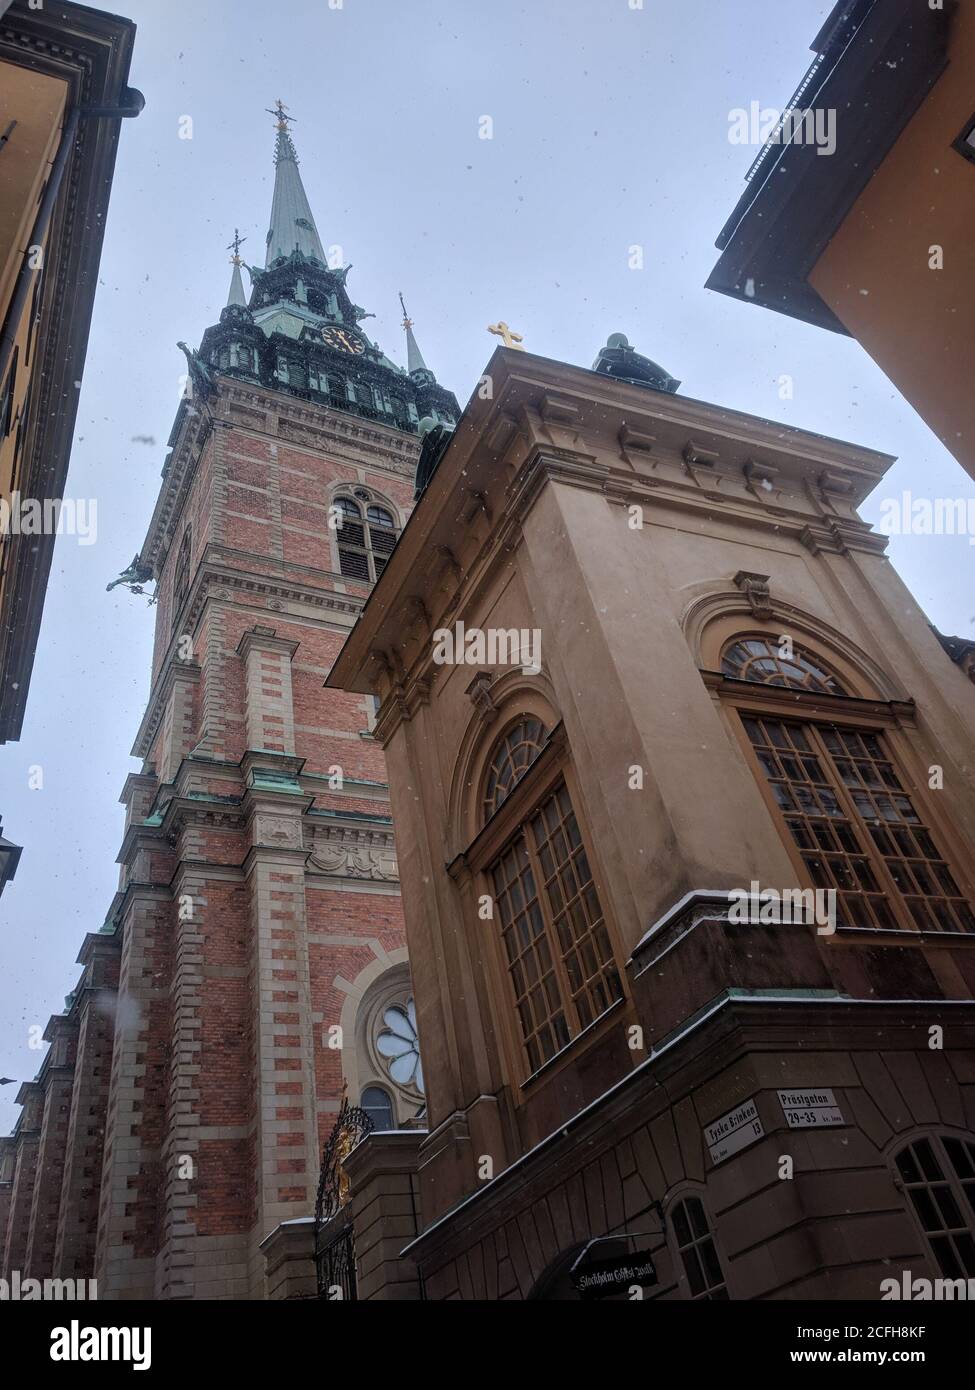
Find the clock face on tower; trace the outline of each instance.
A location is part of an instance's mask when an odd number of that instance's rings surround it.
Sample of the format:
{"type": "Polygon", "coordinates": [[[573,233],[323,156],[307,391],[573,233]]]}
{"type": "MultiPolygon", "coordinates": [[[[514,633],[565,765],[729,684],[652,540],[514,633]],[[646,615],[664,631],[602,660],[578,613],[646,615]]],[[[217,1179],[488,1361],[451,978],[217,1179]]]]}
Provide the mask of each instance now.
{"type": "Polygon", "coordinates": [[[327,346],[353,354],[362,354],[365,350],[365,342],[355,331],[341,326],[327,326],[322,328],[321,333],[322,339],[327,346]]]}

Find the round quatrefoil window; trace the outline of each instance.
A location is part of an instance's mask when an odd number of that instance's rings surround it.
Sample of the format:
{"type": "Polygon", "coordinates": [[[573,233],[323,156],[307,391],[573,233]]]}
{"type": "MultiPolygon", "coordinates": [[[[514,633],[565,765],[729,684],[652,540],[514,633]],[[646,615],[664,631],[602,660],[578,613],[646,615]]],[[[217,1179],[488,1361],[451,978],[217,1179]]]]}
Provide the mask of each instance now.
{"type": "Polygon", "coordinates": [[[383,1010],[380,1027],[376,1040],[376,1049],[384,1061],[391,1078],[398,1086],[413,1088],[422,1095],[424,1091],[422,1067],[416,1023],[415,1001],[411,998],[404,1004],[391,1004],[383,1010]]]}

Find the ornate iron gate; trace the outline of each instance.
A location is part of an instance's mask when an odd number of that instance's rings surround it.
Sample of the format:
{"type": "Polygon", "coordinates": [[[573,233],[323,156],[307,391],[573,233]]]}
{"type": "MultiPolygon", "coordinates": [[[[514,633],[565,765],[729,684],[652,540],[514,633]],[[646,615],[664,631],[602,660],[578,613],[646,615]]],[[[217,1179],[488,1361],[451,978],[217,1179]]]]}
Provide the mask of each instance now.
{"type": "Polygon", "coordinates": [[[316,1268],[318,1296],[331,1301],[351,1301],[357,1298],[354,1233],[353,1226],[348,1224],[322,1248],[316,1250],[316,1268]]]}
{"type": "Polygon", "coordinates": [[[350,1183],[344,1168],[345,1160],[359,1141],[373,1129],[373,1122],[361,1107],[349,1105],[344,1089],[342,1104],[335,1124],[324,1149],[315,1212],[315,1260],[318,1297],[335,1301],[357,1299],[354,1233],[351,1220],[337,1231],[326,1232],[335,1215],[346,1203],[350,1195],[350,1183]]]}

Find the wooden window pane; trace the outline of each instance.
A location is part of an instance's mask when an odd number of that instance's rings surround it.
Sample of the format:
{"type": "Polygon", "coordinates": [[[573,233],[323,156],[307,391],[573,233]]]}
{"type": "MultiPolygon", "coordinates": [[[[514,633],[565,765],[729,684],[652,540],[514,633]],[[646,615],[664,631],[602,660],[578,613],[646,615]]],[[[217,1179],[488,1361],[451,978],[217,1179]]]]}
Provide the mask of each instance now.
{"type": "Polygon", "coordinates": [[[548,734],[538,719],[525,715],[498,741],[491,759],[484,796],[483,814],[485,821],[496,811],[516,784],[525,774],[541,752],[548,734]]]}
{"type": "Polygon", "coordinates": [[[905,1147],[895,1158],[895,1164],[904,1184],[909,1201],[927,1238],[933,1256],[942,1275],[946,1277],[960,1277],[975,1273],[975,1233],[972,1228],[972,1210],[962,1175],[972,1170],[973,1147],[954,1138],[942,1137],[934,1139],[923,1138],[905,1147]]]}
{"type": "Polygon", "coordinates": [[[840,925],[891,929],[907,926],[891,908],[891,889],[901,901],[901,909],[919,929],[930,931],[972,931],[975,919],[889,760],[882,736],[868,731],[841,729],[831,725],[800,725],[777,719],[745,717],[743,723],[769,786],[815,887],[836,890],[840,925]],[[793,750],[812,747],[819,736],[826,757],[793,757],[793,750]],[[840,786],[847,788],[848,802],[839,793],[840,786]]]}
{"type": "MultiPolygon", "coordinates": [[[[521,829],[514,843],[500,855],[488,872],[494,885],[497,913],[526,1054],[532,1070],[566,1044],[624,994],[578,826],[564,782],[560,781],[521,829]],[[533,863],[541,873],[541,884],[537,885],[533,863]]],[[[525,742],[515,729],[513,746],[505,737],[503,757],[525,742]]],[[[540,724],[534,732],[542,736],[540,724]]]]}
{"type": "Polygon", "coordinates": [[[736,679],[795,688],[817,693],[844,694],[843,687],[837,678],[816,661],[794,649],[791,658],[782,657],[779,648],[770,640],[762,638],[735,641],[726,650],[722,659],[722,670],[724,674],[736,679]]]}
{"type": "Polygon", "coordinates": [[[721,1299],[728,1296],[715,1244],[702,1202],[697,1197],[689,1197],[677,1203],[672,1212],[671,1219],[679,1252],[692,1298],[721,1299]]]}

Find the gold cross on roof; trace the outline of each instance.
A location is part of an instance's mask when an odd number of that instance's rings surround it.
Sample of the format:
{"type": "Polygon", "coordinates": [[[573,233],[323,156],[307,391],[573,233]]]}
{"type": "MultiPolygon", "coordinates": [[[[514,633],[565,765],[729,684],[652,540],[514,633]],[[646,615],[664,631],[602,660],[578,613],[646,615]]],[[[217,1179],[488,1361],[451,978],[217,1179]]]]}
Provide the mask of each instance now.
{"type": "Polygon", "coordinates": [[[523,340],[522,335],[510,329],[505,321],[499,320],[497,324],[487,326],[487,331],[501,338],[504,346],[518,350],[524,350],[522,344],[523,340]]]}
{"type": "Polygon", "coordinates": [[[239,234],[239,229],[235,229],[235,235],[233,240],[230,245],[226,248],[232,250],[234,254],[231,259],[232,264],[238,265],[242,263],[239,254],[240,246],[246,241],[247,237],[241,238],[239,234]]]}

